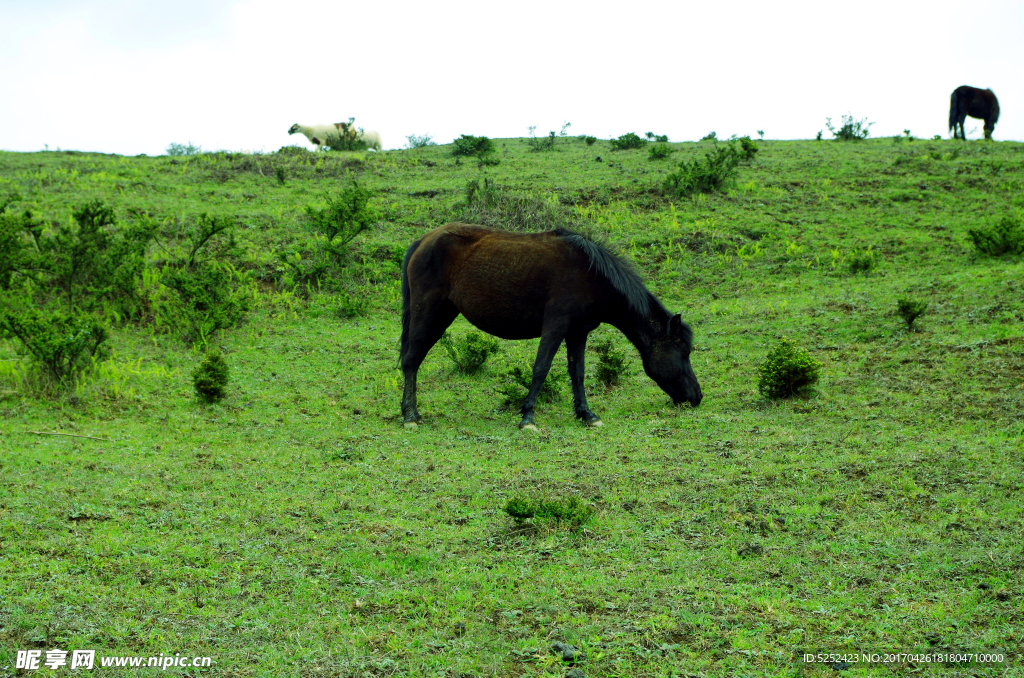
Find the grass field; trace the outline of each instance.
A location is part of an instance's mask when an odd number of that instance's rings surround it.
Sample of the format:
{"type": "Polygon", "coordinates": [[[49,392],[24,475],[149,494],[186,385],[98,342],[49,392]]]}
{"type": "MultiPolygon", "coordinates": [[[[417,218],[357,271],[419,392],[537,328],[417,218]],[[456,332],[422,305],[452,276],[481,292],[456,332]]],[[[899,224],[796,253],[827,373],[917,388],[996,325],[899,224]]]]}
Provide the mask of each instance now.
{"type": "MultiPolygon", "coordinates": [[[[170,234],[207,213],[237,222],[239,284],[251,292],[253,310],[239,326],[212,336],[233,370],[227,397],[215,405],[196,400],[190,376],[202,353],[170,329],[144,320],[112,327],[113,354],[64,395],[47,391],[12,339],[0,344],[0,674],[13,676],[17,649],[96,649],[101,655],[210,655],[212,668],[168,668],[170,675],[268,676],[565,676],[777,676],[909,674],[1024,676],[1024,310],[1022,257],[976,254],[966,231],[1024,215],[1024,144],[944,141],[764,142],[730,190],[670,202],[658,190],[669,169],[712,148],[710,142],[674,144],[670,160],[649,160],[647,150],[610,151],[608,141],[559,140],[553,151],[531,152],[527,139],[502,139],[494,167],[454,162],[445,146],[371,154],[293,152],[136,158],[70,152],[0,153],[0,195],[16,190],[46,224],[65,223],[76,206],[101,197],[126,225],[148,213],[170,234]],[[693,366],[706,397],[699,408],[677,409],[642,372],[635,351],[610,327],[595,332],[630,351],[632,374],[608,391],[588,376],[589,403],[606,426],[588,430],[575,421],[569,396],[537,408],[538,433],[517,430],[518,415],[497,391],[511,367],[530,365],[537,342],[506,342],[478,375],[463,376],[437,347],[419,372],[420,428],[409,432],[400,423],[401,374],[397,368],[400,255],[412,240],[447,221],[472,217],[542,229],[553,222],[588,226],[637,263],[654,294],[695,328],[693,366]],[[347,265],[320,291],[282,285],[286,267],[277,255],[306,247],[305,208],[353,177],[373,192],[381,223],[357,239],[347,265]],[[784,335],[822,362],[822,378],[811,396],[775,402],[758,394],[756,367],[784,335]],[[584,525],[515,524],[502,508],[515,495],[582,499],[596,511],[584,525]],[[492,208],[466,207],[466,182],[483,179],[505,201],[492,208]],[[910,332],[895,311],[905,295],[929,303],[910,332]],[[587,657],[570,665],[551,651],[555,641],[578,646],[587,657]],[[804,653],[856,654],[845,663],[803,661],[804,653]],[[342,318],[350,299],[369,299],[366,316],[342,318]],[[863,654],[929,655],[867,664],[863,654]],[[938,666],[936,655],[972,654],[971,660],[938,666]],[[850,272],[856,256],[876,262],[867,272],[850,272]]],[[[460,318],[451,330],[456,339],[472,329],[460,318]]],[[[564,348],[552,372],[565,373],[564,348]]]]}

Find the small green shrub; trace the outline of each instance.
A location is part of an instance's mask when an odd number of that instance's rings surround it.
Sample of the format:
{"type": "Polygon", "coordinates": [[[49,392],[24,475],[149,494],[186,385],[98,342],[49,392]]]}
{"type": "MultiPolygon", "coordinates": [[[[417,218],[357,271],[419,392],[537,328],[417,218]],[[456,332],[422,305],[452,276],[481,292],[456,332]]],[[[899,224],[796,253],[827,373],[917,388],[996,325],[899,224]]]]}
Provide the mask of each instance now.
{"type": "Polygon", "coordinates": [[[202,150],[201,146],[193,146],[190,141],[188,144],[171,143],[166,149],[166,155],[178,157],[183,156],[193,156],[201,154],[202,150]]]}
{"type": "Polygon", "coordinates": [[[609,388],[619,384],[623,376],[627,375],[627,354],[622,350],[614,346],[613,342],[610,339],[596,342],[590,347],[598,356],[598,362],[596,370],[596,375],[599,381],[609,388]]]}
{"type": "Polygon", "coordinates": [[[915,320],[924,313],[928,306],[927,302],[905,298],[899,298],[897,301],[897,312],[906,324],[908,330],[912,330],[915,320]]]}
{"type": "Polygon", "coordinates": [[[616,139],[611,140],[611,150],[615,151],[641,148],[646,145],[647,141],[634,133],[631,132],[620,136],[616,139]]]}
{"type": "Polygon", "coordinates": [[[645,134],[647,140],[659,143],[668,143],[668,135],[658,135],[650,131],[645,134]]]}
{"type": "Polygon", "coordinates": [[[778,342],[758,368],[758,389],[761,394],[772,399],[787,398],[805,391],[818,382],[820,373],[820,363],[806,351],[787,338],[784,338],[778,342]]]}
{"type": "Polygon", "coordinates": [[[489,356],[500,352],[500,344],[497,339],[477,332],[472,332],[454,341],[449,333],[445,331],[439,342],[455,365],[458,372],[465,374],[472,374],[478,371],[485,363],[489,356]]]}
{"type": "Polygon", "coordinates": [[[703,159],[697,158],[691,161],[681,161],[677,170],[668,174],[662,184],[663,193],[674,198],[684,198],[697,193],[708,193],[725,189],[735,178],[737,167],[744,156],[732,146],[716,146],[713,150],[706,153],[703,159]]]}
{"type": "Polygon", "coordinates": [[[345,291],[341,291],[337,296],[335,308],[338,316],[344,319],[349,319],[366,316],[370,309],[370,297],[367,293],[359,294],[351,294],[345,291]]]}
{"type": "Polygon", "coordinates": [[[421,135],[417,135],[408,135],[407,138],[406,148],[411,149],[423,148],[438,145],[433,140],[432,136],[428,134],[421,135]]]}
{"type": "Polygon", "coordinates": [[[363,128],[357,128],[354,124],[354,118],[350,117],[347,123],[337,136],[329,136],[324,145],[325,149],[331,151],[361,151],[367,149],[367,144],[363,139],[363,128]]]}
{"type": "Polygon", "coordinates": [[[975,249],[978,253],[990,256],[998,256],[1006,254],[1018,255],[1024,253],[1024,232],[1019,221],[1010,217],[1004,217],[995,225],[986,229],[968,229],[968,235],[975,249]]]}
{"type": "Polygon", "coordinates": [[[30,356],[52,383],[60,390],[66,390],[74,386],[82,372],[91,362],[93,358],[102,356],[108,336],[106,329],[94,318],[85,314],[27,308],[22,304],[6,302],[0,310],[0,338],[12,337],[18,340],[22,350],[30,356]]]}
{"type": "Polygon", "coordinates": [[[226,395],[226,388],[229,378],[229,368],[221,353],[213,352],[207,354],[202,361],[194,370],[192,374],[195,392],[200,399],[206,402],[215,402],[221,400],[226,395]]]}
{"type": "Polygon", "coordinates": [[[278,166],[275,170],[275,176],[281,186],[286,184],[287,175],[284,167],[278,166]]]}
{"type": "Polygon", "coordinates": [[[370,229],[380,216],[368,205],[374,193],[353,180],[350,184],[340,189],[333,195],[325,195],[326,205],[322,210],[307,206],[305,211],[309,230],[320,237],[319,249],[332,258],[335,264],[339,264],[347,257],[349,245],[356,237],[370,229]]]}
{"type": "Polygon", "coordinates": [[[834,139],[840,141],[857,141],[865,139],[869,136],[869,127],[875,123],[869,123],[866,118],[861,120],[855,120],[851,114],[843,114],[841,126],[837,129],[832,125],[831,118],[826,118],[826,126],[833,135],[834,139]]]}
{"type": "Polygon", "coordinates": [[[72,213],[75,224],[61,223],[51,237],[35,239],[39,254],[38,261],[47,275],[50,284],[63,298],[70,313],[74,309],[95,310],[105,302],[116,302],[121,308],[121,314],[133,315],[137,312],[139,302],[137,295],[138,280],[145,265],[145,251],[155,232],[149,222],[114,232],[117,222],[113,209],[98,199],[75,208],[72,213]]]}
{"type": "Polygon", "coordinates": [[[702,141],[717,141],[717,135],[715,131],[711,131],[699,140],[702,141]]]}
{"type": "Polygon", "coordinates": [[[743,160],[749,162],[753,160],[759,149],[756,143],[748,136],[743,136],[738,139],[740,146],[739,152],[741,155],[743,160]]]}
{"type": "Polygon", "coordinates": [[[580,135],[578,138],[583,141],[587,146],[591,146],[597,141],[596,137],[588,135],[580,135]]]}
{"type": "Polygon", "coordinates": [[[594,509],[586,504],[578,497],[574,496],[563,499],[533,498],[518,494],[510,498],[506,503],[503,510],[519,525],[528,521],[543,522],[564,523],[577,527],[589,520],[594,515],[594,509]]]}
{"type": "Polygon", "coordinates": [[[867,274],[875,268],[877,263],[877,258],[871,246],[860,252],[853,252],[847,260],[848,269],[851,274],[855,275],[859,273],[867,274]]]}
{"type": "Polygon", "coordinates": [[[817,141],[821,141],[823,137],[823,133],[822,130],[819,130],[816,135],[815,140],[817,141]]]}
{"type": "Polygon", "coordinates": [[[538,139],[535,134],[536,126],[532,126],[528,128],[530,136],[527,140],[528,147],[531,152],[549,151],[554,149],[557,138],[564,138],[568,135],[566,131],[572,124],[566,121],[558,133],[552,130],[545,138],[538,139]]]}
{"type": "MultiPolygon", "coordinates": [[[[498,393],[505,396],[505,405],[513,405],[518,406],[525,399],[532,381],[532,369],[517,366],[504,374],[501,385],[497,389],[498,393]]],[[[560,400],[564,391],[564,385],[568,378],[568,373],[563,371],[557,373],[553,368],[548,374],[538,394],[538,401],[547,403],[560,400]]]]}
{"type": "Polygon", "coordinates": [[[454,140],[452,145],[451,156],[456,159],[456,164],[460,164],[461,158],[466,157],[476,157],[478,161],[478,166],[495,165],[499,162],[494,156],[497,150],[492,140],[485,136],[478,137],[464,134],[454,140]]]}
{"type": "Polygon", "coordinates": [[[674,150],[664,143],[656,143],[649,148],[649,160],[660,160],[668,158],[674,151],[674,150]]]}

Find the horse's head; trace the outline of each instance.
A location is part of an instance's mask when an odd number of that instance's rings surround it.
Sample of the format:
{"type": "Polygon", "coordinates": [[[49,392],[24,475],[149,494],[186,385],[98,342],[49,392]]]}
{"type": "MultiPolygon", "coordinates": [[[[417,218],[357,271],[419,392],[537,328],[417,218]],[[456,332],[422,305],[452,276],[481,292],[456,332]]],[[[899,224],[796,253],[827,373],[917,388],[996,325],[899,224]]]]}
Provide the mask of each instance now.
{"type": "Polygon", "coordinates": [[[288,131],[288,134],[291,135],[296,133],[299,132],[299,124],[296,123],[291,126],[288,131]]]}
{"type": "Polygon", "coordinates": [[[695,407],[699,405],[702,399],[702,391],[690,364],[690,355],[692,348],[692,330],[677,314],[671,318],[665,333],[651,340],[650,349],[643,361],[646,374],[658,384],[660,388],[668,394],[676,405],[686,402],[695,407]]]}

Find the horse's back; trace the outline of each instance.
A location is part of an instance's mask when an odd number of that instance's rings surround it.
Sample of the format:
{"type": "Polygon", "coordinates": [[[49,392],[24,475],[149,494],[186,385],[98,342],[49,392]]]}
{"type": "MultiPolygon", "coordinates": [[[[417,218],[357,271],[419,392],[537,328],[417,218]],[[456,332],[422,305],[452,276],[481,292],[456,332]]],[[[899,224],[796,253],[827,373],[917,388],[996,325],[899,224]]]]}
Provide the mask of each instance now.
{"type": "Polygon", "coordinates": [[[440,227],[425,236],[410,262],[410,275],[419,278],[419,287],[432,289],[449,299],[472,324],[489,333],[509,339],[539,336],[545,318],[552,313],[585,313],[599,295],[599,285],[580,253],[554,232],[520,234],[466,224],[454,223],[440,227]]]}

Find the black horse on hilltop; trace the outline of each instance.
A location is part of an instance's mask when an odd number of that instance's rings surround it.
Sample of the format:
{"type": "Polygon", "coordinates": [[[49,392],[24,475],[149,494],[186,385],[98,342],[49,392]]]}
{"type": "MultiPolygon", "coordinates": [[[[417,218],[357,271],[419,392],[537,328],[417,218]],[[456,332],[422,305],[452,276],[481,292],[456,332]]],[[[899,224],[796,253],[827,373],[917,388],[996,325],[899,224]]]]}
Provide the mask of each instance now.
{"type": "Polygon", "coordinates": [[[965,139],[964,123],[967,116],[984,120],[984,131],[985,139],[991,140],[995,125],[998,120],[1000,111],[998,101],[991,89],[980,89],[965,85],[959,87],[952,92],[950,101],[949,122],[949,128],[954,131],[954,138],[965,139]]]}
{"type": "Polygon", "coordinates": [[[408,248],[402,266],[402,300],[401,367],[404,373],[403,422],[411,428],[421,419],[416,406],[416,374],[426,354],[460,313],[482,331],[508,340],[541,337],[529,391],[521,407],[521,428],[536,428],[533,418],[536,401],[559,345],[565,341],[576,415],[586,425],[601,425],[601,419],[588,408],[584,387],[584,353],[588,334],[604,321],[619,329],[640,353],[645,371],[677,404],[699,405],[703,395],[691,366],[692,330],[678,315],[670,313],[644,285],[630,264],[586,237],[564,229],[537,233],[514,233],[454,222],[430,232],[408,248]]]}

